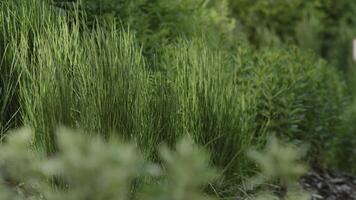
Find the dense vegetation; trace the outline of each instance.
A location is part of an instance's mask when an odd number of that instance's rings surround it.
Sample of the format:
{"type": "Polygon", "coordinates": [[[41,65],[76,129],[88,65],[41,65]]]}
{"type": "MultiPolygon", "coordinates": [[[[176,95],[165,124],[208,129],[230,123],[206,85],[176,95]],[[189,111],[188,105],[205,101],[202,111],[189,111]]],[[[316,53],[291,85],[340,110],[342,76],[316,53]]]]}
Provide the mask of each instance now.
{"type": "MultiPolygon", "coordinates": [[[[352,21],[344,12],[331,10],[332,5],[344,7],[352,14],[353,4],[342,1],[338,3],[295,0],[288,3],[272,1],[244,1],[240,0],[220,1],[186,0],[174,2],[164,0],[106,1],[87,0],[82,2],[38,0],[2,0],[0,4],[0,74],[0,126],[1,140],[6,139],[8,130],[22,126],[30,127],[34,131],[32,148],[44,156],[56,155],[58,151],[73,153],[79,151],[56,140],[55,131],[59,125],[83,130],[90,135],[98,135],[110,142],[118,138],[136,143],[145,160],[162,162],[157,146],[164,143],[172,148],[182,137],[189,136],[197,143],[211,152],[210,163],[221,170],[219,174],[223,184],[212,184],[222,190],[239,183],[256,171],[256,165],[247,158],[246,151],[252,148],[261,149],[272,135],[296,144],[305,143],[311,145],[306,160],[351,171],[354,163],[354,111],[348,111],[350,99],[346,78],[338,68],[348,71],[352,64],[344,54],[335,54],[346,50],[353,32],[352,21]]],[[[90,152],[90,146],[86,146],[84,151],[90,152]]],[[[64,171],[72,165],[65,165],[64,171]]],[[[143,181],[137,180],[138,186],[143,181]]]]}
{"type": "MultiPolygon", "coordinates": [[[[217,193],[209,195],[203,192],[203,187],[212,187],[211,183],[217,180],[218,171],[209,166],[208,154],[202,149],[193,144],[189,138],[182,139],[173,151],[165,146],[159,148],[162,163],[158,164],[145,161],[139,150],[132,144],[124,144],[117,140],[105,142],[100,137],[88,137],[82,133],[69,131],[63,128],[57,131],[58,143],[58,152],[53,156],[49,158],[40,157],[37,153],[30,150],[32,133],[27,129],[22,129],[11,133],[7,143],[0,147],[0,165],[2,172],[0,179],[0,198],[6,200],[45,199],[50,200],[107,199],[105,200],[118,199],[126,200],[133,199],[165,199],[184,200],[189,199],[200,200],[217,199],[217,193]]],[[[281,144],[276,138],[269,141],[264,151],[250,151],[250,158],[261,166],[262,175],[253,177],[249,181],[250,187],[257,187],[269,181],[281,180],[284,185],[290,189],[285,195],[288,200],[296,199],[305,200],[310,196],[301,190],[295,183],[296,179],[307,170],[300,160],[302,153],[295,146],[281,144]]],[[[274,199],[272,194],[261,189],[260,194],[251,195],[251,199],[274,199]]]]}
{"type": "Polygon", "coordinates": [[[356,2],[345,0],[336,1],[328,0],[314,0],[310,1],[300,0],[292,0],[288,1],[280,0],[230,0],[233,12],[231,13],[238,19],[242,25],[242,29],[248,37],[250,42],[257,46],[262,46],[273,43],[274,45],[295,44],[305,49],[312,49],[321,56],[344,71],[349,71],[353,69],[354,64],[352,60],[351,46],[351,42],[356,33],[355,24],[356,23],[354,15],[356,7],[356,2]]]}
{"type": "MultiPolygon", "coordinates": [[[[145,42],[145,47],[150,53],[159,51],[160,45],[173,40],[182,35],[189,36],[194,35],[198,32],[213,36],[214,40],[218,40],[227,46],[231,46],[237,40],[247,41],[255,47],[262,47],[270,45],[287,45],[294,44],[304,49],[311,49],[332,64],[345,71],[352,70],[353,63],[351,53],[351,41],[356,33],[354,13],[356,9],[356,3],[348,0],[333,1],[329,0],[314,0],[310,1],[302,0],[207,0],[184,0],[173,2],[162,0],[137,0],[133,1],[117,0],[107,0],[103,1],[91,0],[83,0],[80,8],[91,14],[88,21],[92,21],[94,16],[98,16],[102,19],[114,17],[134,31],[141,42],[145,42]]],[[[74,7],[76,0],[54,0],[55,4],[61,7],[74,7]]]]}

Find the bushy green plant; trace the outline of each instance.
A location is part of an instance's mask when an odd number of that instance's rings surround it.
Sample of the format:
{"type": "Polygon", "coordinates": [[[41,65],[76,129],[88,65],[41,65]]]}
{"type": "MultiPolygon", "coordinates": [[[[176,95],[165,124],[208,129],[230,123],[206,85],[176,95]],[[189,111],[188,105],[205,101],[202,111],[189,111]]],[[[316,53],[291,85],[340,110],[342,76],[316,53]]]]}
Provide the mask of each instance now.
{"type": "Polygon", "coordinates": [[[353,102],[352,104],[346,107],[345,112],[342,117],[342,123],[336,131],[328,152],[326,154],[327,161],[329,166],[348,172],[356,173],[355,164],[356,166],[356,158],[355,154],[356,150],[356,140],[355,131],[356,133],[355,120],[356,114],[355,103],[353,102]]]}
{"type": "Polygon", "coordinates": [[[324,28],[322,37],[323,41],[324,51],[322,55],[326,57],[329,62],[339,67],[350,74],[353,69],[355,65],[352,56],[352,41],[356,33],[355,25],[356,23],[355,19],[356,3],[352,1],[342,0],[336,1],[325,0],[320,2],[320,9],[324,13],[325,17],[323,18],[324,28]]]}
{"type": "Polygon", "coordinates": [[[283,45],[286,43],[292,43],[304,48],[313,50],[321,56],[325,58],[331,63],[346,71],[351,70],[353,65],[351,50],[352,50],[352,40],[355,34],[355,24],[354,15],[356,6],[355,2],[344,0],[339,1],[323,0],[312,1],[298,0],[285,1],[281,0],[274,1],[270,0],[257,0],[253,1],[243,0],[230,0],[230,5],[236,20],[240,22],[243,28],[241,30],[249,36],[249,41],[258,47],[272,44],[283,45]]]}
{"type": "Polygon", "coordinates": [[[267,0],[263,1],[259,0],[252,1],[244,0],[230,0],[231,8],[232,6],[233,13],[236,17],[245,27],[244,31],[247,31],[251,42],[259,46],[261,45],[268,44],[271,40],[274,42],[282,42],[289,39],[293,36],[295,24],[301,17],[303,14],[303,10],[300,10],[304,0],[279,1],[267,0]]]}
{"type": "Polygon", "coordinates": [[[311,54],[301,52],[297,49],[292,49],[282,51],[278,50],[274,52],[268,49],[263,51],[259,56],[263,62],[259,62],[261,69],[256,72],[257,76],[263,81],[257,82],[258,94],[261,104],[259,108],[261,115],[261,119],[267,120],[273,131],[279,133],[286,134],[291,138],[307,141],[313,144],[316,149],[323,149],[326,143],[322,144],[318,141],[329,141],[332,133],[334,132],[339,121],[339,116],[345,101],[345,85],[339,76],[335,76],[338,72],[324,61],[311,54]],[[339,106],[333,106],[335,102],[339,106]]]}
{"type": "Polygon", "coordinates": [[[3,199],[45,199],[49,200],[62,199],[74,200],[87,199],[173,199],[177,200],[190,199],[211,199],[202,190],[205,185],[215,177],[215,171],[209,167],[207,154],[202,150],[198,148],[188,139],[182,140],[174,151],[164,148],[161,151],[163,166],[146,162],[134,145],[119,143],[116,139],[106,143],[99,137],[90,137],[79,132],[60,129],[57,134],[58,138],[58,152],[50,158],[41,157],[37,152],[31,150],[33,138],[31,132],[26,129],[11,133],[6,143],[0,146],[1,190],[0,194],[3,199]],[[139,190],[136,181],[146,179],[145,190],[139,190]]]}
{"type": "Polygon", "coordinates": [[[251,178],[250,183],[252,187],[256,187],[273,182],[277,183],[285,189],[285,193],[275,195],[269,191],[262,191],[255,197],[252,199],[261,200],[268,200],[279,199],[277,195],[287,200],[308,200],[312,196],[302,189],[298,182],[298,179],[307,172],[307,168],[302,162],[301,160],[305,153],[304,149],[300,147],[298,148],[294,145],[283,143],[279,140],[274,137],[271,137],[268,142],[264,150],[260,152],[255,150],[251,150],[247,153],[251,159],[254,160],[261,170],[260,174],[256,175],[255,177],[251,178]]]}

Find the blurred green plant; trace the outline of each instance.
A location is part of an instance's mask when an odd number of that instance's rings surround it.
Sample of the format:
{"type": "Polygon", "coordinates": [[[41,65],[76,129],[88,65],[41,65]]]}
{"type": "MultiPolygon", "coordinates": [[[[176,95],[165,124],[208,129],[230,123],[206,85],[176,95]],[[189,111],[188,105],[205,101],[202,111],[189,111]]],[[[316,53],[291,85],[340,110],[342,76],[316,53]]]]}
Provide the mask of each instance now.
{"type": "Polygon", "coordinates": [[[57,133],[58,139],[58,152],[47,159],[36,152],[31,150],[33,136],[27,128],[11,133],[6,143],[0,146],[1,195],[2,199],[36,199],[59,200],[66,199],[70,200],[93,199],[97,200],[104,199],[172,199],[176,200],[191,199],[211,199],[203,191],[204,186],[215,177],[215,171],[209,167],[207,154],[195,146],[190,139],[185,139],[178,143],[176,151],[172,151],[167,148],[161,148],[162,166],[145,161],[134,145],[119,143],[116,139],[106,143],[98,137],[89,137],[81,133],[61,128],[57,133]],[[140,192],[136,181],[146,179],[145,189],[140,192]]]}
{"type": "Polygon", "coordinates": [[[298,149],[293,145],[289,144],[282,144],[279,140],[274,137],[271,137],[268,142],[264,150],[260,152],[255,150],[248,151],[248,156],[257,163],[257,164],[261,169],[261,176],[257,176],[252,182],[253,185],[260,185],[264,182],[272,181],[277,180],[283,185],[288,187],[294,185],[296,180],[302,175],[307,172],[307,168],[301,163],[301,159],[305,156],[304,150],[298,149]]]}
{"type": "Polygon", "coordinates": [[[286,143],[283,143],[275,137],[271,137],[263,151],[250,150],[247,155],[257,164],[260,169],[260,174],[252,178],[248,183],[253,187],[258,187],[265,184],[272,183],[277,183],[280,187],[284,188],[284,193],[274,194],[269,191],[262,191],[253,199],[258,200],[276,200],[281,198],[287,200],[309,200],[312,196],[302,189],[298,182],[299,178],[307,172],[307,168],[302,162],[302,158],[305,154],[305,148],[298,148],[294,145],[286,143]]]}
{"type": "Polygon", "coordinates": [[[287,1],[281,0],[229,0],[233,15],[238,22],[240,22],[241,29],[249,38],[250,43],[258,47],[272,45],[283,46],[290,43],[298,45],[302,48],[314,50],[317,54],[326,59],[331,63],[344,71],[349,72],[353,69],[354,63],[352,60],[352,40],[356,34],[355,23],[356,25],[355,16],[356,4],[354,1],[342,0],[338,1],[326,0],[317,0],[313,1],[299,0],[291,0],[287,1]]]}
{"type": "MultiPolygon", "coordinates": [[[[165,199],[180,200],[192,199],[197,200],[219,199],[208,195],[203,189],[217,177],[217,171],[210,166],[208,154],[203,149],[199,148],[188,138],[181,140],[176,146],[174,151],[165,146],[160,148],[161,164],[156,164],[146,161],[137,149],[134,144],[123,143],[115,139],[105,142],[99,137],[91,137],[78,131],[73,131],[63,128],[57,130],[58,143],[58,152],[50,157],[44,157],[33,149],[33,136],[30,130],[24,128],[19,130],[11,132],[5,143],[0,145],[0,197],[5,200],[19,199],[50,200],[86,200],[91,199],[100,200],[121,199],[125,200],[144,199],[167,200],[165,199]]],[[[286,187],[286,193],[282,194],[286,200],[301,200],[308,199],[308,194],[298,186],[298,178],[308,169],[301,163],[302,151],[293,145],[281,142],[275,138],[271,138],[263,151],[250,150],[249,156],[261,169],[261,173],[252,178],[250,183],[255,189],[256,196],[252,199],[277,199],[272,193],[262,188],[258,189],[261,185],[269,183],[279,183],[286,187]]]]}
{"type": "Polygon", "coordinates": [[[329,150],[326,154],[327,162],[328,160],[328,165],[344,171],[352,173],[356,173],[356,134],[355,136],[356,130],[355,124],[356,122],[356,105],[354,100],[350,106],[346,107],[345,111],[342,117],[342,123],[339,127],[337,131],[329,146],[329,150]]]}

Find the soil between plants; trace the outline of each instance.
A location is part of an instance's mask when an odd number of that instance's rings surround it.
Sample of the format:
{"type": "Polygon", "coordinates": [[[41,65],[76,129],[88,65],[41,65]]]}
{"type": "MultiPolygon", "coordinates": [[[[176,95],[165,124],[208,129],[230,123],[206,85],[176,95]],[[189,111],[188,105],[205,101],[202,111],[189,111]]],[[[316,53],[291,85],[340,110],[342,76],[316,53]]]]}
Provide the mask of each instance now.
{"type": "Polygon", "coordinates": [[[338,172],[334,172],[326,170],[316,170],[311,172],[310,172],[303,177],[300,182],[304,189],[312,193],[312,200],[356,200],[356,177],[348,174],[338,172]]]}

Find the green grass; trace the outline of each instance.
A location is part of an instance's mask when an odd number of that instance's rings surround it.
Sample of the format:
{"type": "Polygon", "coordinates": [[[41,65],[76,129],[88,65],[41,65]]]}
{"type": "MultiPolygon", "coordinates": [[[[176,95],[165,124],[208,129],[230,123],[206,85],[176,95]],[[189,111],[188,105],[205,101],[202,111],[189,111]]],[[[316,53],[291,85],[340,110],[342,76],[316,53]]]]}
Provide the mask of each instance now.
{"type": "Polygon", "coordinates": [[[106,139],[117,137],[135,141],[148,158],[157,160],[157,147],[163,142],[173,146],[181,136],[190,135],[196,142],[205,146],[212,154],[211,161],[221,169],[228,180],[234,181],[239,180],[254,171],[255,167],[245,156],[246,150],[252,147],[258,148],[263,146],[270,135],[275,133],[295,142],[301,141],[313,144],[313,154],[310,159],[317,157],[319,152],[327,148],[327,142],[337,125],[339,113],[344,101],[344,85],[336,70],[310,53],[302,52],[296,48],[284,49],[268,49],[256,51],[246,45],[240,45],[229,51],[210,46],[204,38],[182,39],[160,47],[160,54],[153,58],[143,56],[142,47],[138,45],[134,35],[114,22],[109,22],[104,26],[87,27],[80,19],[84,16],[74,10],[74,18],[69,18],[62,12],[41,1],[30,0],[20,4],[16,1],[4,1],[1,5],[1,22],[3,26],[0,38],[7,50],[4,55],[8,62],[2,69],[7,74],[14,72],[10,82],[1,74],[2,79],[8,85],[6,95],[1,97],[1,107],[7,107],[7,96],[17,96],[19,104],[15,110],[21,111],[17,116],[23,124],[34,129],[35,148],[52,155],[57,150],[54,132],[57,126],[62,125],[73,128],[83,129],[92,134],[99,133],[106,139]]]}

